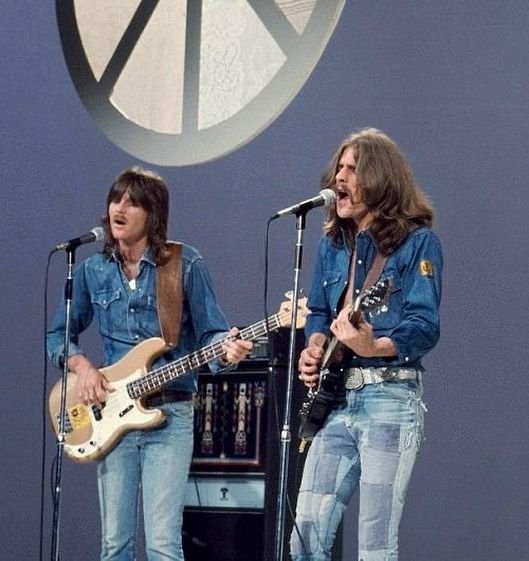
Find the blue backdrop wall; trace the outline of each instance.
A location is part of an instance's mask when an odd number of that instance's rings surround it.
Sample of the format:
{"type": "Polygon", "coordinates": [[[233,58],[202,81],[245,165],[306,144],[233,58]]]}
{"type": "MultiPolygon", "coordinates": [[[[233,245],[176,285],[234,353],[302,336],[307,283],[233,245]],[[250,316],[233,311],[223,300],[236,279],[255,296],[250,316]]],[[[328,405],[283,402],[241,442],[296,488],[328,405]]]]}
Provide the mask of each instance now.
{"type": "MultiPolygon", "coordinates": [[[[264,272],[264,239],[266,219],[279,209],[317,193],[320,176],[338,142],[353,129],[370,125],[384,130],[400,144],[438,211],[436,229],[444,244],[446,260],[441,342],[426,362],[427,437],[411,485],[402,526],[402,558],[411,561],[529,559],[526,524],[529,514],[527,414],[529,355],[527,341],[528,270],[529,86],[529,3],[525,0],[477,0],[434,2],[348,0],[334,35],[309,80],[282,115],[247,145],[213,162],[181,168],[154,166],[171,185],[171,236],[198,246],[208,262],[220,301],[232,324],[244,325],[261,319],[264,272]]],[[[62,55],[53,2],[4,2],[0,24],[0,212],[2,229],[0,325],[2,437],[0,441],[0,540],[4,559],[32,560],[38,557],[43,378],[44,281],[48,252],[56,243],[87,231],[98,223],[109,183],[122,169],[139,162],[106,139],[78,99],[62,55]]],[[[63,473],[62,559],[95,559],[98,551],[99,529],[93,467],[66,463],[63,473]]],[[[270,301],[275,308],[292,284],[294,218],[275,222],[271,232],[270,301]]],[[[314,211],[308,217],[301,284],[308,286],[316,241],[321,229],[321,213],[314,211]]],[[[50,267],[50,304],[55,307],[66,268],[61,254],[50,267]]],[[[351,508],[344,543],[347,559],[354,559],[355,519],[351,508]]],[[[48,469],[55,443],[46,425],[48,469]]],[[[93,248],[80,248],[79,260],[93,248]]]]}

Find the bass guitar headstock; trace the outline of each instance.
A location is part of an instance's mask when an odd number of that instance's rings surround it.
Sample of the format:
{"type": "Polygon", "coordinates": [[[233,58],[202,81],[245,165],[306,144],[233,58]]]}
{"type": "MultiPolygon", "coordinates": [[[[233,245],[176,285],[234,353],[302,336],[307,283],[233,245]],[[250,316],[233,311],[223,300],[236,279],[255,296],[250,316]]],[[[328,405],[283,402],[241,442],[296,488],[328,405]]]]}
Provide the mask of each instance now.
{"type": "MultiPolygon", "coordinates": [[[[281,303],[278,315],[280,320],[281,326],[290,326],[291,324],[292,309],[293,303],[293,291],[289,291],[285,293],[287,299],[281,303]]],[[[309,310],[307,306],[307,296],[300,296],[297,301],[296,324],[296,328],[299,329],[304,328],[309,310]]]]}

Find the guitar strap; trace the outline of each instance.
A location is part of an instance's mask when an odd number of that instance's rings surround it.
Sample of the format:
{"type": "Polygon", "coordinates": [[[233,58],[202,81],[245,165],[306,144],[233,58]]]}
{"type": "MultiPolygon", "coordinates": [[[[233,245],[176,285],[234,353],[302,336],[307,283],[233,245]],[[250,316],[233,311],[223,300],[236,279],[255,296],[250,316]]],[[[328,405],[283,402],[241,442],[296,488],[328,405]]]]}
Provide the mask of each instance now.
{"type": "MultiPolygon", "coordinates": [[[[367,274],[361,290],[361,294],[368,288],[374,285],[380,276],[387,260],[387,256],[383,256],[377,252],[372,265],[367,274]]],[[[346,306],[346,305],[354,303],[353,295],[356,257],[356,249],[353,253],[351,260],[349,274],[349,281],[347,290],[343,296],[342,296],[340,309],[346,306]]],[[[344,357],[345,347],[337,343],[332,355],[334,362],[340,362],[344,357]]]]}
{"type": "Polygon", "coordinates": [[[388,257],[377,253],[377,254],[363,284],[362,291],[371,286],[375,284],[378,280],[382,272],[388,257]]]}
{"type": "MultiPolygon", "coordinates": [[[[367,288],[375,284],[375,283],[379,278],[387,260],[387,256],[383,256],[379,253],[377,253],[370,269],[368,272],[362,287],[362,292],[367,288]]],[[[349,285],[343,303],[344,306],[353,301],[353,297],[352,295],[354,287],[354,283],[356,256],[356,249],[352,256],[349,275],[349,285]]]]}
{"type": "Polygon", "coordinates": [[[166,247],[169,253],[169,259],[157,268],[157,307],[158,315],[162,336],[168,346],[174,348],[178,343],[180,332],[183,302],[182,263],[182,244],[176,242],[168,241],[166,247]]]}

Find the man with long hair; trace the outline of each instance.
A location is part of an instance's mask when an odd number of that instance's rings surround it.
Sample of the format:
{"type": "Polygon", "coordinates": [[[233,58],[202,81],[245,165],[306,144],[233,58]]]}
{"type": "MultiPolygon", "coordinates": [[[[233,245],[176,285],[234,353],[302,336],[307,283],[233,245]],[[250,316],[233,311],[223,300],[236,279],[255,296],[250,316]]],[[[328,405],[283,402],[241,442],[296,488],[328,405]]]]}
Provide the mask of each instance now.
{"type": "Polygon", "coordinates": [[[322,188],[334,189],[336,200],[328,212],[318,252],[308,303],[310,312],[306,325],[307,344],[299,358],[299,378],[309,389],[313,405],[329,389],[320,382],[324,376],[334,375],[335,399],[326,418],[317,420],[306,460],[297,502],[296,524],[291,537],[291,556],[294,561],[329,561],[338,527],[351,497],[359,486],[358,561],[398,561],[398,529],[408,485],[423,433],[422,359],[437,343],[439,336],[439,309],[441,294],[442,252],[439,240],[432,231],[433,207],[415,181],[409,166],[399,148],[388,136],[375,129],[363,129],[346,138],[336,151],[322,180],[322,188]],[[369,294],[379,297],[381,306],[376,306],[377,299],[367,300],[369,294]]]}
{"type": "MultiPolygon", "coordinates": [[[[168,261],[170,254],[167,243],[169,196],[164,180],[156,173],[136,167],[122,172],[110,187],[103,222],[105,233],[104,250],[83,261],[74,271],[68,368],[75,375],[79,401],[103,412],[108,395],[115,390],[110,382],[86,356],[79,344],[79,336],[94,319],[103,342],[104,356],[102,367],[113,365],[142,341],[162,335],[157,288],[159,268],[168,261]]],[[[141,493],[147,558],[151,561],[166,559],[183,561],[181,533],[186,483],[193,450],[193,421],[192,394],[197,388],[196,371],[176,379],[146,397],[142,406],[160,409],[166,418],[163,424],[150,430],[132,430],[125,433],[114,448],[97,462],[98,487],[102,526],[101,561],[129,561],[135,559],[137,520],[141,493]]],[[[199,252],[189,245],[181,244],[180,264],[182,292],[181,310],[174,317],[181,317],[178,344],[153,362],[153,367],[157,368],[208,345],[219,344],[225,353],[208,364],[213,371],[241,361],[252,347],[252,343],[236,339],[237,328],[230,330],[213,292],[209,273],[199,252]]],[[[64,362],[64,301],[54,317],[47,339],[48,353],[55,365],[61,367],[64,362]]],[[[167,305],[177,307],[174,299],[167,305]]]]}

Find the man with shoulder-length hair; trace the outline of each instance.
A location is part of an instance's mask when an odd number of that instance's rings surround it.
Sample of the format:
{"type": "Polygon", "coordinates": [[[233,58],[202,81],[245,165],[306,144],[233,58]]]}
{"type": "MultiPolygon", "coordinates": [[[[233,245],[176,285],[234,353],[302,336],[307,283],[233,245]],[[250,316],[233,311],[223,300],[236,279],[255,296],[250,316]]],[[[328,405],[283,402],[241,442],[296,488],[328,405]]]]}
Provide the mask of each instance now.
{"type": "MultiPolygon", "coordinates": [[[[69,370],[76,374],[76,387],[80,401],[103,411],[108,394],[115,390],[99,369],[88,359],[79,345],[79,335],[95,320],[103,343],[104,357],[102,367],[113,365],[142,341],[162,335],[157,288],[160,267],[168,262],[171,252],[167,243],[169,193],[163,179],[156,173],[135,167],[122,172],[109,189],[104,218],[105,242],[103,251],[88,257],[74,271],[69,356],[64,358],[64,302],[60,305],[48,332],[47,345],[50,358],[60,368],[66,359],[69,370]]],[[[150,430],[132,430],[125,433],[114,448],[96,463],[102,527],[101,561],[134,561],[135,557],[138,508],[141,494],[147,556],[149,561],[174,560],[183,561],[181,530],[183,515],[185,488],[193,450],[193,421],[192,394],[197,388],[197,373],[193,371],[174,380],[146,397],[142,406],[160,409],[165,415],[165,423],[150,430]]],[[[176,318],[180,317],[178,345],[153,361],[153,367],[157,368],[206,346],[219,343],[225,354],[208,364],[213,371],[242,360],[252,347],[252,343],[236,339],[237,328],[230,329],[215,297],[207,268],[199,252],[189,245],[182,244],[178,268],[181,272],[182,297],[176,318]]],[[[162,304],[167,307],[178,307],[177,298],[162,304]]]]}
{"type": "Polygon", "coordinates": [[[439,336],[439,309],[441,293],[442,252],[440,242],[432,231],[433,207],[415,181],[408,164],[396,143],[379,130],[369,128],[352,134],[338,147],[322,180],[322,188],[332,188],[336,195],[335,204],[329,209],[319,247],[308,303],[310,311],[306,325],[307,343],[299,358],[299,379],[315,392],[323,392],[319,377],[334,376],[337,392],[330,413],[306,438],[312,442],[307,455],[297,503],[296,525],[291,538],[292,561],[329,561],[337,529],[353,493],[359,486],[358,561],[398,561],[398,529],[407,489],[423,432],[422,359],[437,343],[439,336]],[[382,306],[362,314],[358,312],[367,301],[365,295],[374,284],[385,298],[382,306]]]}

